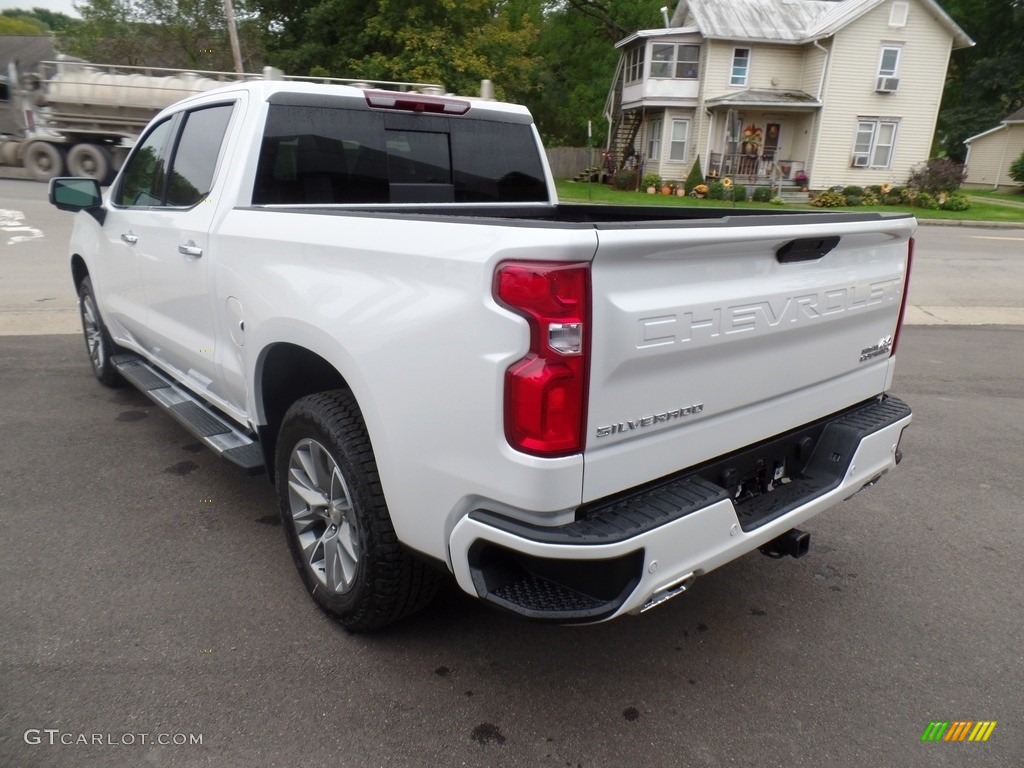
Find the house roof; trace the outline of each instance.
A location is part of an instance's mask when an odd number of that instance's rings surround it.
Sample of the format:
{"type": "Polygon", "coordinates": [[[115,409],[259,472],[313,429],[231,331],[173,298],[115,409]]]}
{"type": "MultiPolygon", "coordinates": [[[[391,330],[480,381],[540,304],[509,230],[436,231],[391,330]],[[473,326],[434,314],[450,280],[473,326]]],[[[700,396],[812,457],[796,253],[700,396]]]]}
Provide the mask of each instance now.
{"type": "Polygon", "coordinates": [[[791,89],[774,89],[750,88],[709,99],[704,103],[710,108],[721,106],[754,106],[777,107],[793,106],[806,107],[820,107],[823,103],[813,96],[803,91],[791,89]]]}
{"type": "MultiPolygon", "coordinates": [[[[670,25],[695,24],[708,39],[739,40],[788,44],[803,44],[831,36],[887,0],[679,0],[670,25]]],[[[916,0],[952,35],[954,48],[970,47],[975,43],[934,0],[916,0]]]]}
{"type": "Polygon", "coordinates": [[[615,44],[615,48],[621,48],[630,44],[638,39],[653,38],[684,35],[689,34],[700,34],[700,30],[696,27],[675,27],[671,28],[666,28],[647,30],[639,30],[635,32],[627,37],[622,39],[615,44]]]}
{"type": "Polygon", "coordinates": [[[690,17],[706,38],[715,39],[768,41],[786,43],[798,43],[808,37],[808,31],[816,26],[818,22],[836,4],[822,0],[693,0],[685,1],[679,4],[688,6],[690,17]]]}
{"type": "Polygon", "coordinates": [[[972,142],[985,136],[1001,131],[1008,130],[1010,124],[1024,123],[1024,108],[1022,108],[1002,120],[999,125],[983,132],[972,136],[963,140],[963,143],[968,145],[972,142]]]}

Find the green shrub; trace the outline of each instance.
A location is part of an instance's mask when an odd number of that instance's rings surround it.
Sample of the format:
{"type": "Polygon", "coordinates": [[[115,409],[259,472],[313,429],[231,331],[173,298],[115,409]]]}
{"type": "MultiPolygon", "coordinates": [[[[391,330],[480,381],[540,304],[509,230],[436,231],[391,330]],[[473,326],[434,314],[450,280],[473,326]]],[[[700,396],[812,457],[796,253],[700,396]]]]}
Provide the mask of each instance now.
{"type": "Polygon", "coordinates": [[[867,188],[864,192],[860,199],[860,205],[878,205],[880,202],[880,198],[878,194],[867,188]]]}
{"type": "Polygon", "coordinates": [[[734,184],[732,190],[731,199],[735,201],[746,201],[747,197],[747,187],[742,184],[734,184]]]}
{"type": "Polygon", "coordinates": [[[865,192],[870,192],[878,197],[882,195],[882,185],[870,185],[865,188],[865,192]]]}
{"type": "Polygon", "coordinates": [[[965,193],[961,192],[954,192],[948,196],[945,200],[940,203],[941,209],[951,211],[961,211],[968,210],[971,206],[971,201],[965,193]]]}
{"type": "Polygon", "coordinates": [[[708,185],[709,189],[708,196],[709,199],[718,200],[722,200],[731,199],[731,193],[729,193],[725,185],[720,181],[715,181],[708,185]]]}
{"type": "Polygon", "coordinates": [[[1024,183],[1024,151],[1018,158],[1012,162],[1009,168],[1009,174],[1012,179],[1020,183],[1024,183]]]}
{"type": "Polygon", "coordinates": [[[641,188],[646,189],[652,187],[657,189],[661,187],[662,179],[658,174],[652,173],[648,173],[643,176],[641,183],[641,188]]]}
{"type": "Polygon", "coordinates": [[[691,190],[695,189],[697,185],[703,184],[705,181],[701,168],[699,155],[693,165],[685,181],[685,187],[687,190],[691,190]]]}
{"type": "Polygon", "coordinates": [[[890,194],[883,197],[883,202],[887,205],[901,205],[903,201],[902,197],[898,194],[890,194]]]}
{"type": "Polygon", "coordinates": [[[857,195],[844,195],[846,205],[854,207],[862,205],[862,197],[857,195]]]}
{"type": "Polygon", "coordinates": [[[786,201],[780,197],[772,197],[769,202],[773,205],[781,206],[786,205],[786,201]]]}
{"type": "Polygon", "coordinates": [[[861,197],[864,192],[864,188],[858,185],[848,185],[842,189],[842,194],[848,197],[852,196],[861,197]]]}
{"type": "Polygon", "coordinates": [[[930,192],[922,191],[916,194],[912,199],[912,205],[918,208],[935,210],[940,208],[938,198],[930,192]]]}
{"type": "Polygon", "coordinates": [[[752,199],[755,202],[768,202],[772,200],[772,192],[770,188],[766,187],[759,187],[754,189],[752,199]]]}
{"type": "Polygon", "coordinates": [[[838,207],[843,207],[847,205],[847,200],[840,190],[831,189],[823,192],[818,195],[811,200],[810,205],[817,207],[829,208],[838,207]]]}
{"type": "Polygon", "coordinates": [[[632,169],[622,169],[615,173],[613,180],[613,184],[616,189],[629,191],[633,191],[637,189],[637,183],[638,175],[636,170],[632,169]]]}

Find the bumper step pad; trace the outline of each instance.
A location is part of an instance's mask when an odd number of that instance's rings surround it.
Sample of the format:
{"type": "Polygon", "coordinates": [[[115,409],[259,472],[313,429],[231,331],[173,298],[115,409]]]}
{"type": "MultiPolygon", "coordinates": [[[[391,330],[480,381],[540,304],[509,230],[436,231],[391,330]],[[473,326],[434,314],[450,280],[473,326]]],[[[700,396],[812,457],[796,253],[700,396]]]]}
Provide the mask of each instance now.
{"type": "Polygon", "coordinates": [[[265,471],[263,454],[259,444],[252,434],[235,426],[185,389],[160,373],[144,359],[134,354],[126,353],[111,357],[112,364],[124,378],[152,400],[209,448],[219,455],[245,470],[250,475],[258,475],[265,471]]]}
{"type": "MultiPolygon", "coordinates": [[[[893,396],[883,396],[777,437],[638,488],[579,507],[576,521],[559,527],[544,527],[509,518],[488,510],[474,510],[469,518],[525,540],[551,545],[596,546],[625,541],[723,501],[732,500],[743,531],[749,532],[840,486],[863,439],[912,415],[909,406],[893,396]],[[760,476],[766,484],[776,466],[791,468],[784,483],[767,485],[757,494],[748,490],[760,476]]],[[[478,593],[484,600],[506,610],[535,619],[567,623],[601,619],[619,609],[640,579],[644,561],[642,550],[611,560],[534,558],[479,538],[469,551],[469,568],[478,593]]]]}

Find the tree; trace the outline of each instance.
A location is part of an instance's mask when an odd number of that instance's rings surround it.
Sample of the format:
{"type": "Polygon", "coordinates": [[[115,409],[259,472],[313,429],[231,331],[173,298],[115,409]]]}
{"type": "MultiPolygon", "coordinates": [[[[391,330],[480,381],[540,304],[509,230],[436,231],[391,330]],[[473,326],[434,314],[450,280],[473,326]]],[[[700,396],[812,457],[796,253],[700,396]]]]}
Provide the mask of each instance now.
{"type": "Polygon", "coordinates": [[[45,24],[27,12],[8,9],[0,13],[0,35],[45,35],[49,30],[45,24]]]}
{"type": "Polygon", "coordinates": [[[580,146],[586,143],[588,120],[594,129],[593,143],[603,147],[607,128],[603,112],[620,53],[613,44],[636,30],[661,26],[660,1],[569,0],[545,5],[543,23],[536,49],[540,63],[537,73],[539,92],[528,104],[547,143],[580,146]]]}
{"type": "MultiPolygon", "coordinates": [[[[41,30],[37,32],[31,32],[27,34],[44,34],[50,32],[59,32],[76,24],[78,20],[66,14],[37,7],[30,10],[16,9],[7,9],[0,12],[0,30],[4,29],[4,19],[16,19],[26,21],[41,30]]],[[[20,33],[0,31],[0,34],[18,34],[20,33]]]]}
{"type": "Polygon", "coordinates": [[[297,0],[254,0],[264,25],[274,34],[268,54],[269,61],[290,74],[438,83],[457,93],[476,93],[481,79],[490,79],[496,83],[498,98],[519,99],[530,90],[537,63],[532,49],[540,20],[538,2],[479,0],[297,0]]]}
{"type": "Polygon", "coordinates": [[[953,51],[938,120],[935,152],[963,162],[966,152],[963,139],[997,125],[1001,119],[1024,106],[1024,48],[1021,44],[1021,31],[1024,27],[1024,2],[1020,0],[944,0],[943,4],[950,15],[977,43],[975,47],[953,51]]]}
{"type": "MultiPolygon", "coordinates": [[[[234,70],[222,0],[90,0],[78,9],[83,17],[81,22],[58,34],[58,46],[65,52],[96,63],[225,71],[234,70]]],[[[258,70],[263,64],[263,38],[259,27],[243,0],[234,0],[244,63],[246,71],[258,70]]]]}

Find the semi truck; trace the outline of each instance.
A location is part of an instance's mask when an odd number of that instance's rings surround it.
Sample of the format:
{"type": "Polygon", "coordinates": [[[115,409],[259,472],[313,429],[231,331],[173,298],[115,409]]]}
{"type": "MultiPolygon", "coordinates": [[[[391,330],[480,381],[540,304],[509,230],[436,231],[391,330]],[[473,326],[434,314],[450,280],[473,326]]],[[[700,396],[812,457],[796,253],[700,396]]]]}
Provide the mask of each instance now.
{"type": "MultiPolygon", "coordinates": [[[[237,81],[268,79],[302,80],[307,78],[285,77],[280,70],[267,66],[260,74],[95,64],[67,57],[41,62],[30,72],[21,72],[15,62],[6,63],[6,74],[0,72],[0,166],[24,167],[33,179],[45,182],[62,175],[94,178],[104,185],[111,181],[145,126],[163,109],[183,99],[237,81]]],[[[315,78],[316,82],[444,93],[443,85],[435,84],[365,81],[335,78],[315,78]]]]}

